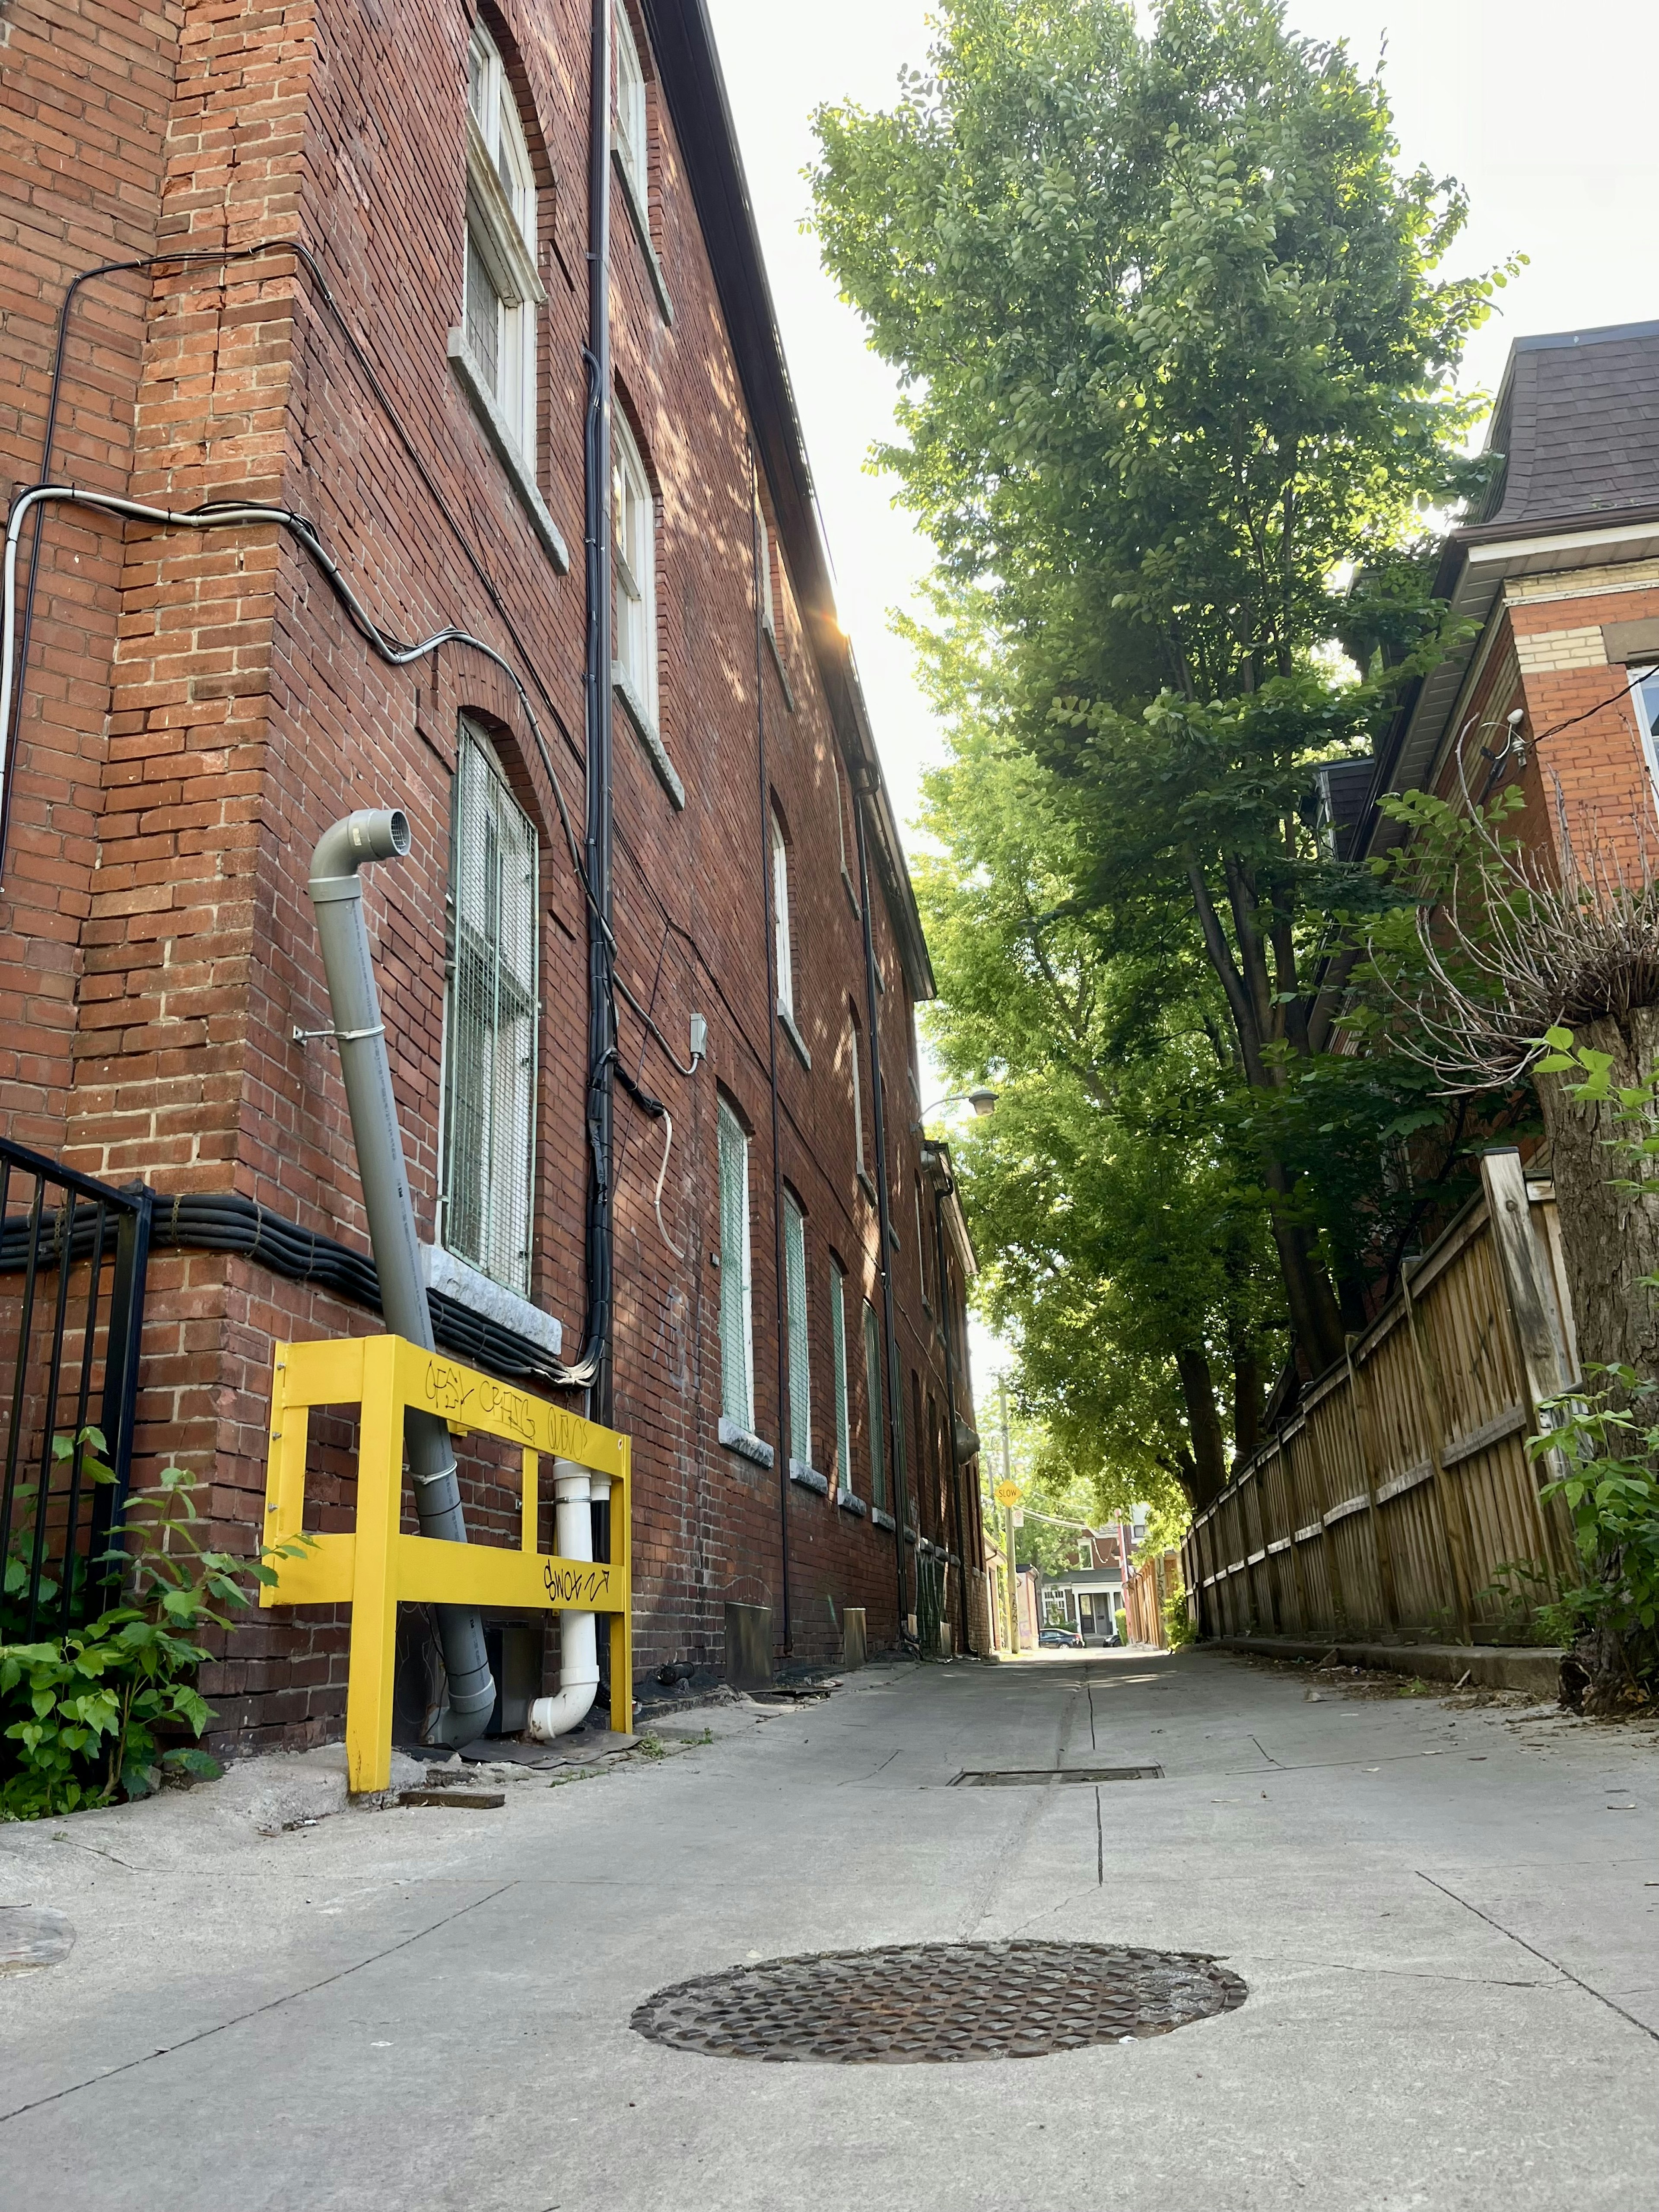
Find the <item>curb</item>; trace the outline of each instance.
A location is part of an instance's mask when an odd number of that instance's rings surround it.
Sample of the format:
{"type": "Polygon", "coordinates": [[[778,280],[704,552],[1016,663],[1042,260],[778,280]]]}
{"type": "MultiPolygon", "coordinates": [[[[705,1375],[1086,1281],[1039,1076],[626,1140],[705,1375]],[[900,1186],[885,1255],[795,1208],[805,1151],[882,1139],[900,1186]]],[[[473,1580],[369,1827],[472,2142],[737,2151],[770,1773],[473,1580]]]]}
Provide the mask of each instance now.
{"type": "Polygon", "coordinates": [[[1455,1683],[1467,1674],[1474,1684],[1485,1688],[1524,1692],[1553,1700],[1559,1697],[1563,1650],[1558,1648],[1443,1644],[1389,1644],[1257,1637],[1206,1639],[1197,1649],[1243,1651],[1281,1659],[1321,1661],[1455,1683]]]}

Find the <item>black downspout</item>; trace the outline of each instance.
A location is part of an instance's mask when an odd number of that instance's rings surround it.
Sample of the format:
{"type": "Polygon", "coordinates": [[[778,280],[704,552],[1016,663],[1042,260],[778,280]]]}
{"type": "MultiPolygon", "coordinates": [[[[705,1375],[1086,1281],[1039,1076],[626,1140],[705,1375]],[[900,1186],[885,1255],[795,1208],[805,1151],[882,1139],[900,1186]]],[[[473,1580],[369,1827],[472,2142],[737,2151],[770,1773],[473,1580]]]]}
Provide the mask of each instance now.
{"type": "Polygon", "coordinates": [[[908,1498],[901,1432],[903,1407],[890,1264],[893,1238],[880,1060],[878,989],[873,936],[865,805],[867,793],[860,774],[854,778],[854,806],[866,988],[884,1337],[888,1365],[887,1416],[890,1463],[894,1472],[896,1566],[898,1601],[896,1641],[902,1650],[909,1641],[905,1625],[908,1615],[908,1568],[905,1548],[908,1523],[908,1498]]]}
{"type": "Polygon", "coordinates": [[[967,1603],[967,1565],[962,1504],[962,1470],[957,1454],[951,1304],[948,1281],[946,1247],[943,1224],[943,1200],[955,1188],[954,1176],[948,1176],[945,1192],[935,1184],[933,1191],[937,1279],[943,1333],[947,1399],[946,1448],[951,1487],[951,1501],[958,1565],[960,1624],[963,1651],[969,1650],[969,1624],[967,1603]]]}
{"type": "Polygon", "coordinates": [[[751,441],[751,568],[753,595],[757,759],[758,763],[763,921],[765,936],[777,1347],[778,1418],[777,1464],[779,1481],[782,1651],[787,1657],[793,1652],[788,1522],[790,1437],[785,1266],[777,1033],[778,1024],[775,890],[772,852],[772,817],[764,713],[762,556],[758,471],[751,441]]]}
{"type": "Polygon", "coordinates": [[[588,1033],[586,1118],[590,1150],[586,1236],[592,1345],[597,1368],[589,1398],[593,1418],[610,1426],[614,1416],[613,1302],[612,1077],[616,1054],[611,941],[612,901],[612,639],[611,515],[611,431],[610,288],[611,0],[592,0],[591,16],[587,368],[588,378],[585,498],[586,656],[585,671],[586,744],[585,861],[588,884],[588,1033]]]}

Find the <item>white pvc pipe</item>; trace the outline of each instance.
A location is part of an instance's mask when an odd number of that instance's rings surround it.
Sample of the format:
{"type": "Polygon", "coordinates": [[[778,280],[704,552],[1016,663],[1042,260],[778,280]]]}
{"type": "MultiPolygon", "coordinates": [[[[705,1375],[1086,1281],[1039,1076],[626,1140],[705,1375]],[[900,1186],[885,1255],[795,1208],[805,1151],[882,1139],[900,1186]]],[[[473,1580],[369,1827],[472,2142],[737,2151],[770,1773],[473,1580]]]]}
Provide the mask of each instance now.
{"type": "MultiPolygon", "coordinates": [[[[595,1614],[568,1611],[562,1613],[560,1688],[556,1695],[535,1699],[531,1707],[527,1732],[536,1741],[550,1741],[582,1724],[592,1710],[599,1683],[595,1614]]],[[[591,1562],[592,1556],[590,1503],[608,1503],[611,1486],[609,1475],[594,1474],[567,1460],[555,1460],[555,1553],[562,1559],[591,1562]]]]}

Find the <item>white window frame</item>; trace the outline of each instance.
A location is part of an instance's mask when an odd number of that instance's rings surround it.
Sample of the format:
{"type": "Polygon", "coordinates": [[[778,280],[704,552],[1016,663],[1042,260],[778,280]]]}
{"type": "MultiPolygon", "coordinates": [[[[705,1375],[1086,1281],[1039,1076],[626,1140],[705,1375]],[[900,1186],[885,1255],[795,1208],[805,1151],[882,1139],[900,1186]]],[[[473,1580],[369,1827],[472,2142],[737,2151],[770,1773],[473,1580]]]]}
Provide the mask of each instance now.
{"type": "Polygon", "coordinates": [[[466,227],[461,333],[471,367],[517,453],[534,476],[537,452],[537,313],[547,297],[538,272],[537,199],[535,179],[521,116],[499,51],[481,21],[471,35],[466,122],[466,227]],[[495,296],[497,311],[494,367],[472,339],[474,319],[469,307],[475,276],[481,275],[495,296]]]}
{"type": "Polygon", "coordinates": [[[642,214],[646,206],[648,186],[649,137],[647,82],[632,27],[624,8],[617,0],[612,10],[615,27],[615,80],[616,155],[642,214]]]}
{"type": "Polygon", "coordinates": [[[838,1498],[854,1496],[845,1309],[846,1271],[832,1257],[830,1269],[832,1368],[836,1447],[836,1486],[838,1498]]]}
{"type": "Polygon", "coordinates": [[[749,1158],[750,1137],[723,1098],[717,1107],[717,1143],[720,1198],[721,1407],[723,1419],[745,1435],[754,1434],[752,1301],[749,1158]]]}
{"type": "Polygon", "coordinates": [[[860,1060],[860,1030],[855,1018],[849,1012],[848,1025],[851,1098],[855,1138],[855,1168],[859,1176],[867,1178],[865,1147],[860,1060]]]}
{"type": "Polygon", "coordinates": [[[811,1467],[811,1437],[810,1325],[807,1290],[805,1215],[792,1194],[786,1190],[783,1197],[789,1430],[788,1449],[791,1461],[805,1469],[811,1467]]]}
{"type": "Polygon", "coordinates": [[[764,631],[775,647],[776,641],[775,606],[773,574],[771,539],[763,509],[757,508],[757,546],[761,621],[764,631]]]}
{"type": "Polygon", "coordinates": [[[872,1506],[878,1510],[890,1510],[885,1425],[884,1353],[881,1325],[872,1302],[863,1301],[863,1327],[867,1404],[869,1415],[872,1506]]]}
{"type": "Polygon", "coordinates": [[[452,942],[445,1010],[441,1148],[443,1248],[500,1286],[526,1298],[531,1287],[539,1036],[539,842],[534,823],[514,795],[500,760],[485,733],[463,718],[458,751],[450,890],[452,942]],[[479,1186],[473,1206],[464,1209],[456,1196],[457,1152],[464,1112],[475,1121],[479,1186]],[[488,999],[488,1034],[479,1033],[480,1052],[467,1054],[459,1034],[468,969],[473,970],[475,992],[488,999]],[[490,845],[494,879],[474,869],[469,840],[488,833],[492,816],[500,826],[490,845]],[[505,1217],[517,1246],[503,1255],[486,1229],[505,1217]],[[471,1065],[478,1071],[480,1096],[463,1102],[458,1094],[471,1065]],[[507,939],[516,940],[517,973],[501,951],[507,939]],[[515,871],[505,848],[517,842],[522,862],[515,871]],[[465,1219],[476,1208],[478,1234],[468,1234],[465,1219]]]}
{"type": "Polygon", "coordinates": [[[1638,738],[1657,800],[1659,800],[1659,735],[1656,735],[1656,723],[1659,721],[1659,664],[1629,670],[1630,694],[1635,712],[1638,738]]]}
{"type": "Polygon", "coordinates": [[[788,865],[788,840],[775,807],[771,811],[771,830],[777,1011],[793,1023],[795,1011],[788,865]]]}
{"type": "Polygon", "coordinates": [[[620,407],[612,406],[611,554],[613,577],[613,683],[659,777],[677,809],[685,805],[684,788],[664,744],[659,725],[659,653],[656,561],[656,507],[654,493],[633,431],[620,407]]]}

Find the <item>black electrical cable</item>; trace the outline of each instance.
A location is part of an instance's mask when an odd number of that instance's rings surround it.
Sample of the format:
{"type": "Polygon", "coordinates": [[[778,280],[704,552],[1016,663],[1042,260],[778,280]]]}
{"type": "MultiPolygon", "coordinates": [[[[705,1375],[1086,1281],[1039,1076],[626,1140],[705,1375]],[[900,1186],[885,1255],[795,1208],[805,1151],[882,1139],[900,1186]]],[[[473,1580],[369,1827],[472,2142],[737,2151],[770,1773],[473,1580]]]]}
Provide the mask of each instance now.
{"type": "MultiPolygon", "coordinates": [[[[82,288],[94,281],[112,275],[152,272],[167,268],[247,261],[270,254],[290,253],[309,275],[343,341],[424,489],[439,513],[524,663],[547,710],[558,720],[558,708],[540,678],[534,659],[512,619],[500,590],[479,558],[469,536],[444,495],[380,379],[369,354],[350,325],[317,257],[298,240],[278,237],[243,246],[181,251],[100,264],[78,273],[69,283],[60,306],[37,484],[45,484],[50,473],[70,316],[82,288]]],[[[15,680],[17,702],[21,704],[32,631],[42,521],[37,519],[27,572],[15,680]]],[[[0,797],[0,866],[3,870],[10,798],[9,787],[0,797]]]]}
{"type": "MultiPolygon", "coordinates": [[[[610,914],[610,741],[609,627],[608,466],[608,307],[595,324],[596,343],[587,349],[588,398],[585,431],[589,633],[585,682],[588,715],[589,836],[580,849],[550,751],[517,670],[501,653],[458,626],[407,648],[374,624],[322,545],[314,525],[285,510],[273,510],[264,518],[287,526],[317,562],[354,626],[381,658],[400,666],[448,641],[482,650],[512,681],[536,740],[590,920],[590,1048],[585,1115],[593,1160],[586,1211],[586,1305],[581,1353],[556,1376],[561,1387],[592,1387],[609,1341],[613,1297],[610,1080],[615,1032],[615,944],[610,914]],[[603,875],[598,895],[591,875],[596,860],[603,875]]],[[[299,240],[284,237],[243,246],[181,251],[96,265],[72,277],[60,305],[36,492],[47,489],[72,312],[82,287],[104,276],[202,264],[225,265],[288,252],[306,270],[384,416],[525,665],[547,710],[558,720],[558,710],[501,597],[410,434],[314,255],[299,240]]],[[[595,94],[597,157],[590,164],[594,207],[590,292],[603,300],[608,289],[609,168],[605,144],[609,102],[595,94]]],[[[46,501],[36,501],[9,721],[14,732],[20,726],[33,624],[46,501]]],[[[3,866],[14,780],[0,758],[0,872],[3,866]]],[[[661,1030],[623,985],[623,990],[678,1071],[685,1073],[661,1030]]],[[[229,503],[220,501],[186,512],[204,527],[216,516],[228,520],[229,503]]],[[[608,84],[608,12],[595,2],[595,50],[605,47],[608,84]]],[[[88,504],[101,504],[95,495],[79,495],[88,504]]]]}
{"type": "MultiPolygon", "coordinates": [[[[213,1250],[253,1260],[289,1279],[324,1288],[378,1313],[382,1308],[374,1258],[318,1231],[309,1231],[238,1193],[169,1194],[154,1193],[151,1249],[213,1250]]],[[[507,1378],[559,1386],[560,1363],[531,1339],[429,1288],[427,1296],[438,1347],[507,1378]]],[[[37,1232],[33,1215],[8,1217],[0,1225],[0,1275],[27,1267],[32,1249],[58,1260],[57,1212],[46,1208],[37,1232]]],[[[72,1264],[91,1257],[98,1224],[83,1206],[66,1239],[72,1264]]]]}

